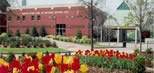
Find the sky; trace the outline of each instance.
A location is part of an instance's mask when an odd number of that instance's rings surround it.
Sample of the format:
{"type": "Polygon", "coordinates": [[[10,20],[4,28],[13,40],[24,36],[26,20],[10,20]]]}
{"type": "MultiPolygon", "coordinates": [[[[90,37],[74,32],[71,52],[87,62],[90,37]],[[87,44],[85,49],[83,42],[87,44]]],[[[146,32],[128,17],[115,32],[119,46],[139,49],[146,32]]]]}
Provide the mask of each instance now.
{"type": "MultiPolygon", "coordinates": [[[[27,4],[28,6],[35,5],[41,5],[54,4],[74,4],[79,3],[78,0],[27,0],[27,4]]],[[[102,10],[112,15],[123,1],[124,0],[105,0],[104,4],[102,4],[102,7],[100,7],[102,10]]],[[[16,2],[12,5],[15,6],[13,5],[17,6],[21,6],[22,0],[16,0],[16,2]]]]}

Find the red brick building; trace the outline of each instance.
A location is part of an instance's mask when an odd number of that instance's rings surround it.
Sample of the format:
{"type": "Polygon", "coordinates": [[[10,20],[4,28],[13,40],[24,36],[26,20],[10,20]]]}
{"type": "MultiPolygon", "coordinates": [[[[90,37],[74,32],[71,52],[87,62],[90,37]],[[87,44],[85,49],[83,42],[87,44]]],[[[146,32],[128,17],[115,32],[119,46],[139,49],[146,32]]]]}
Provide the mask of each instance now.
{"type": "Polygon", "coordinates": [[[4,32],[6,32],[6,26],[7,28],[6,21],[6,14],[4,13],[0,13],[0,34],[4,32]]]}
{"type": "Polygon", "coordinates": [[[12,14],[7,14],[7,19],[8,30],[12,30],[15,35],[17,29],[21,30],[20,31],[20,33],[24,33],[27,28],[31,29],[29,30],[31,31],[33,26],[37,27],[37,30],[39,33],[41,25],[45,26],[45,27],[47,34],[54,35],[72,36],[75,36],[77,31],[80,29],[82,33],[82,35],[88,36],[89,34],[89,27],[88,10],[88,6],[84,5],[46,5],[42,6],[27,6],[19,7],[15,8],[11,7],[12,11],[12,14]]]}

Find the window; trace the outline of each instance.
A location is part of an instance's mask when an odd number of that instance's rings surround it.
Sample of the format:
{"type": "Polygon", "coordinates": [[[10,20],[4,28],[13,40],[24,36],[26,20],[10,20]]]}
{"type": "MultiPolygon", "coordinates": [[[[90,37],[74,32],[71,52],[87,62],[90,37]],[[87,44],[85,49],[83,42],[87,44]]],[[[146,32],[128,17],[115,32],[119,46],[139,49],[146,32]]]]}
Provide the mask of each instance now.
{"type": "Polygon", "coordinates": [[[66,28],[65,30],[66,26],[65,24],[57,24],[56,27],[56,35],[60,35],[65,36],[66,28]]]}
{"type": "Polygon", "coordinates": [[[17,16],[17,21],[20,21],[20,16],[17,16]]]}
{"type": "Polygon", "coordinates": [[[31,20],[34,20],[35,17],[33,16],[32,15],[31,20]]]}
{"type": "Polygon", "coordinates": [[[37,18],[37,20],[40,20],[40,15],[38,15],[37,18]]]}
{"type": "Polygon", "coordinates": [[[12,20],[12,16],[9,16],[8,19],[8,21],[11,21],[12,20]]]}
{"type": "Polygon", "coordinates": [[[22,20],[25,21],[25,16],[22,16],[22,20]]]}

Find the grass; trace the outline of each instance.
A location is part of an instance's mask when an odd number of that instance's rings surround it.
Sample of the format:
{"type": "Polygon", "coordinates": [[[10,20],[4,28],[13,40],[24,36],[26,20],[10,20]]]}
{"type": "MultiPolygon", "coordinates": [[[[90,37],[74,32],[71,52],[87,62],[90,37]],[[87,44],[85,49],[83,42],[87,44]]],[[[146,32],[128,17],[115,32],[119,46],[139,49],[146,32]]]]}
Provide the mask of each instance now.
{"type": "Polygon", "coordinates": [[[6,53],[10,52],[17,53],[28,53],[32,52],[30,53],[35,52],[47,52],[45,51],[52,52],[65,52],[66,50],[59,48],[34,48],[20,49],[12,49],[2,48],[1,47],[0,52],[6,53]]]}

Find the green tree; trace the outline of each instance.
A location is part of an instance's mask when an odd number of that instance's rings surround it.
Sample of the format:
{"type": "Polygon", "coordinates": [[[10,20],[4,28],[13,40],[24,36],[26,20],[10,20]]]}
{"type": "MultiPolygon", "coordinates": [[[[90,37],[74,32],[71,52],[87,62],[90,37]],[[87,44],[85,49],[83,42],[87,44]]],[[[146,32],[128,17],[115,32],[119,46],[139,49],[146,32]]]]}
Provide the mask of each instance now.
{"type": "Polygon", "coordinates": [[[36,28],[35,25],[32,29],[32,36],[34,36],[34,37],[38,36],[38,33],[36,28]]]}
{"type": "Polygon", "coordinates": [[[19,29],[17,29],[16,34],[17,37],[20,37],[20,33],[19,29]]]}
{"type": "Polygon", "coordinates": [[[126,0],[126,2],[130,10],[130,14],[129,12],[128,17],[126,17],[126,19],[128,23],[127,22],[128,25],[132,24],[139,28],[140,36],[140,53],[142,50],[142,37],[141,34],[142,36],[142,31],[147,28],[148,28],[148,24],[149,26],[148,22],[151,17],[151,13],[154,7],[153,6],[154,2],[151,2],[154,0],[133,0],[135,1],[130,0],[126,0]]]}
{"type": "Polygon", "coordinates": [[[8,37],[12,37],[13,35],[13,34],[12,30],[9,30],[8,33],[8,37]]]}
{"type": "Polygon", "coordinates": [[[27,28],[25,32],[25,34],[31,34],[29,32],[29,28],[27,28]]]}
{"type": "Polygon", "coordinates": [[[76,34],[76,38],[79,39],[83,38],[82,37],[82,33],[81,30],[78,30],[76,34]]]}
{"type": "Polygon", "coordinates": [[[39,33],[41,37],[45,37],[46,35],[46,31],[44,26],[41,26],[40,31],[40,33],[39,33]]]}
{"type": "Polygon", "coordinates": [[[5,12],[7,11],[7,7],[10,6],[10,5],[7,0],[0,0],[0,11],[5,12]]]}

